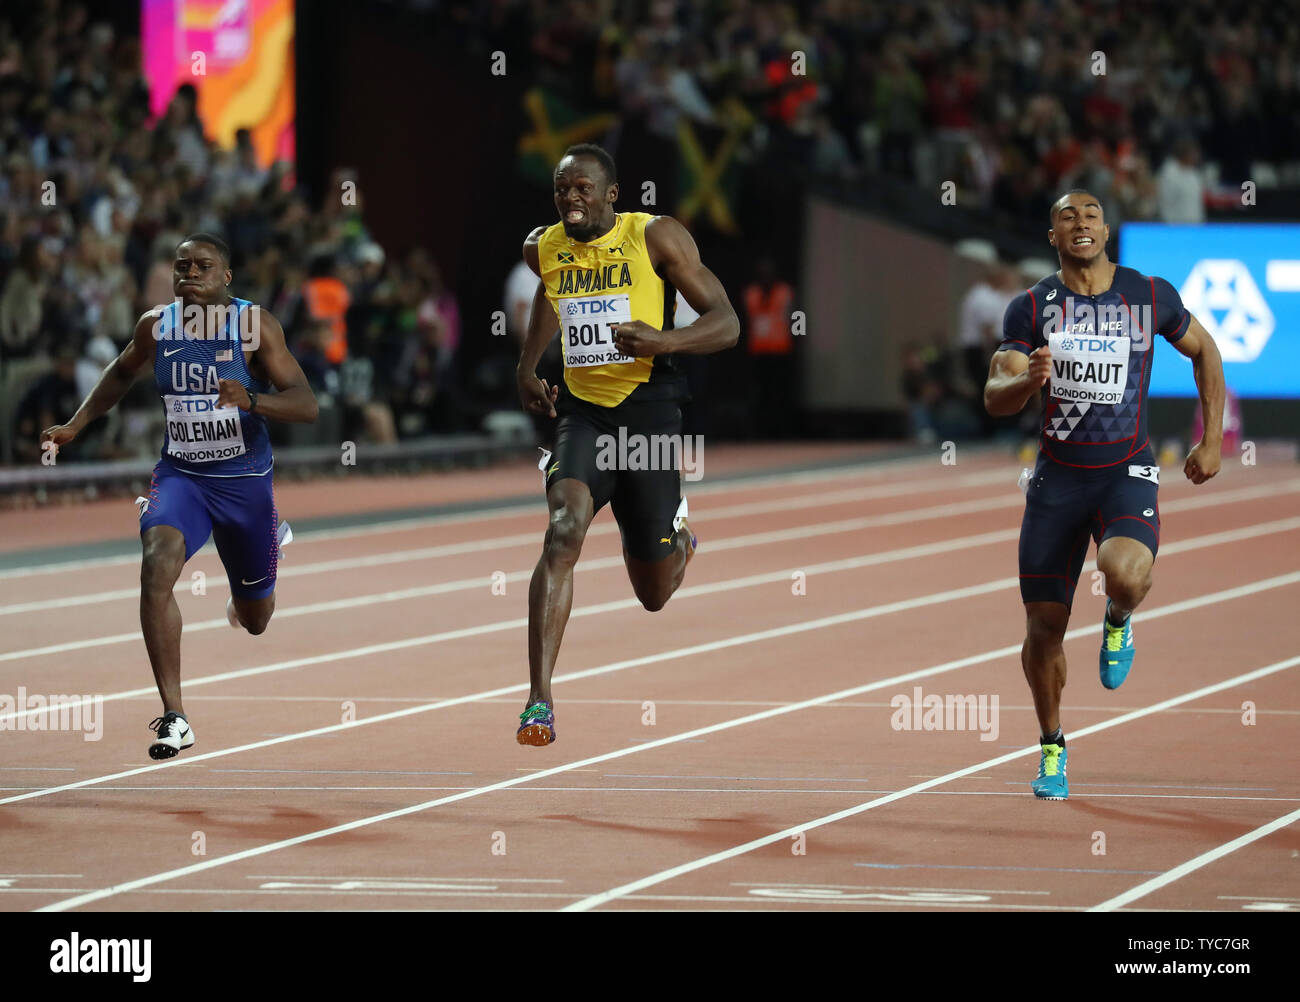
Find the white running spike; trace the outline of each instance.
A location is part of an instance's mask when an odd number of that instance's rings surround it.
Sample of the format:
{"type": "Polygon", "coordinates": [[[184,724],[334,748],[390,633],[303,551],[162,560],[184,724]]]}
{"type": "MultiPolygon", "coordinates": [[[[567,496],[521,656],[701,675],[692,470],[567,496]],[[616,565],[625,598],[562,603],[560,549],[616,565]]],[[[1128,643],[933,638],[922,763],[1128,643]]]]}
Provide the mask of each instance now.
{"type": "Polygon", "coordinates": [[[687,499],[683,496],[680,503],[673,521],[673,526],[674,532],[679,532],[685,521],[689,516],[687,499]]]}

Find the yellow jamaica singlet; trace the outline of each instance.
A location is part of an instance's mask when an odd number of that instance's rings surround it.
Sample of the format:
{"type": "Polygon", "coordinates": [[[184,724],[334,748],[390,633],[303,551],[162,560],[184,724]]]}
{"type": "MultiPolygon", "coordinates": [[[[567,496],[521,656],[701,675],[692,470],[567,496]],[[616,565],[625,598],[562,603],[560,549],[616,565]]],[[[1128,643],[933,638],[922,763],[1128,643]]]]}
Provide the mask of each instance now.
{"type": "Polygon", "coordinates": [[[645,239],[645,227],[655,216],[645,213],[617,213],[614,228],[586,244],[570,239],[559,222],[546,229],[538,244],[539,265],[546,296],[559,318],[566,384],[574,397],[609,408],[620,404],[661,369],[653,356],[637,358],[622,355],[614,346],[611,325],[639,320],[658,330],[671,329],[676,293],[653,269],[645,239]]]}

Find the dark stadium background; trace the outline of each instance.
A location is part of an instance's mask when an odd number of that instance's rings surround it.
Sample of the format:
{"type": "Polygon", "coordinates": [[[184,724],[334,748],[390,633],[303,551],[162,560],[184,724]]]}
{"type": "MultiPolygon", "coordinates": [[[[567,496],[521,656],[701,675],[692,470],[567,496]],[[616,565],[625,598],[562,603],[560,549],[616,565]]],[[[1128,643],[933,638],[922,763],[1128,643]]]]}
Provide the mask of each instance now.
{"type": "MultiPolygon", "coordinates": [[[[755,420],[757,370],[742,345],[725,355],[686,361],[694,395],[687,428],[730,440],[754,436],[907,438],[916,434],[908,411],[919,385],[949,411],[941,438],[999,433],[1009,440],[1028,429],[983,421],[973,380],[963,378],[955,334],[962,297],[985,270],[982,261],[952,251],[958,243],[982,243],[1007,264],[1047,262],[1045,210],[1091,149],[1117,162],[1126,148],[1152,175],[1180,141],[1192,140],[1219,169],[1219,187],[1205,191],[1206,220],[1300,220],[1300,31],[1282,8],[1264,4],[964,3],[566,3],[298,0],[294,39],[298,193],[315,213],[333,197],[340,177],[355,177],[365,230],[392,263],[418,248],[427,251],[460,309],[461,337],[455,361],[456,394],[419,427],[419,434],[478,434],[487,413],[517,410],[512,381],[514,341],[492,335],[492,318],[526,232],[555,218],[543,170],[518,149],[533,126],[524,110],[527,93],[543,93],[559,124],[612,114],[618,124],[588,137],[608,144],[620,163],[623,209],[675,214],[696,183],[678,142],[661,136],[600,73],[637,32],[652,24],[676,41],[652,51],[691,68],[719,123],[692,122],[696,139],[709,157],[725,142],[731,113],[749,117],[719,185],[735,225],[722,228],[702,210],[689,221],[705,262],[720,276],[745,324],[744,291],[767,256],[808,317],[808,336],[794,342],[778,416],[755,420]],[[911,119],[891,132],[879,89],[894,74],[925,89],[911,119]],[[986,128],[1007,157],[995,183],[977,191],[967,152],[986,128]],[[716,46],[723,36],[751,42],[760,63],[757,77],[726,70],[716,46]],[[1276,167],[1274,181],[1247,212],[1230,194],[1260,160],[1276,167]],[[791,113],[805,102],[824,119],[833,166],[791,113]],[[806,78],[788,74],[790,39],[810,47],[806,78]],[[830,228],[810,229],[814,205],[827,206],[843,244],[826,245],[830,228]],[[1029,40],[1041,48],[1037,67],[1007,56],[1029,40]],[[1088,58],[1100,50],[1111,60],[1107,75],[1088,76],[1088,58]],[[955,178],[956,205],[943,200],[935,180],[955,178]],[[645,180],[658,188],[653,206],[638,200],[645,180]],[[885,121],[868,150],[863,124],[885,121]],[[506,73],[492,73],[493,52],[505,52],[506,73]],[[839,273],[809,265],[819,250],[839,273]],[[858,223],[879,228],[866,247],[858,223]],[[1105,90],[1119,74],[1123,99],[1105,90]],[[759,22],[777,25],[764,44],[759,22]],[[939,152],[927,169],[921,151],[939,152]]],[[[1287,400],[1242,400],[1247,426],[1254,434],[1293,436],[1300,418],[1293,392],[1287,400]]],[[[1188,437],[1194,392],[1189,380],[1186,399],[1152,401],[1152,432],[1162,440],[1188,437]]],[[[137,3],[83,2],[86,24],[109,21],[119,44],[141,30],[137,3]]],[[[365,436],[363,420],[355,413],[294,444],[332,444],[341,431],[365,436]]],[[[3,12],[18,39],[46,4],[19,0],[3,12]]],[[[1149,196],[1107,205],[1111,220],[1153,218],[1149,196]]],[[[11,422],[20,386],[7,385],[5,459],[14,463],[11,422]]],[[[55,331],[36,350],[52,357],[78,337],[55,331]]],[[[19,247],[0,240],[0,280],[12,271],[19,247]]],[[[383,401],[385,373],[379,362],[373,394],[383,401]]]]}

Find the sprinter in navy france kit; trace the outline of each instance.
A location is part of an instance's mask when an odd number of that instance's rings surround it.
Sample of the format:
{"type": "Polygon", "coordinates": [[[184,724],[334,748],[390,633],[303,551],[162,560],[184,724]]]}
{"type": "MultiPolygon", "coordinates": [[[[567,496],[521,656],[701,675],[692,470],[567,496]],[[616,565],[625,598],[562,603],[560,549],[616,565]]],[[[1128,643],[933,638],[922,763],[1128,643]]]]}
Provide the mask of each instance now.
{"type": "Polygon", "coordinates": [[[1106,578],[1107,601],[1099,660],[1100,680],[1107,689],[1117,688],[1129,674],[1134,658],[1132,614],[1148,592],[1161,529],[1157,496],[1160,472],[1149,442],[1147,397],[1156,337],[1163,337],[1191,360],[1205,418],[1205,434],[1188,455],[1183,473],[1197,485],[1219,472],[1224,386],[1221,358],[1213,339],[1185,308],[1170,282],[1110,263],[1105,250],[1109,234],[1099,200],[1086,191],[1074,190],[1052,205],[1049,241],[1057,251],[1062,268],[1013,299],[1005,314],[1003,340],[993,357],[985,393],[986,408],[994,415],[1016,414],[1035,393],[1043,393],[1039,455],[1029,484],[1019,543],[1020,588],[1028,625],[1021,658],[1041,727],[1042,760],[1032,791],[1043,800],[1067,798],[1065,742],[1058,715],[1066,674],[1063,643],[1077,582],[1092,538],[1097,544],[1097,565],[1106,578]]]}

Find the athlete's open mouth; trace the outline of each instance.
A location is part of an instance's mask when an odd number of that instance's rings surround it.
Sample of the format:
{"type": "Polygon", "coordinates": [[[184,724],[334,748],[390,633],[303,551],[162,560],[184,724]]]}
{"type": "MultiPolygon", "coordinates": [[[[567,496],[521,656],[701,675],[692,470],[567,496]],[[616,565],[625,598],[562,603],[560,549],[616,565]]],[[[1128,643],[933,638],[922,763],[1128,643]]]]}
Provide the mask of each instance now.
{"type": "Polygon", "coordinates": [[[1094,240],[1089,236],[1081,236],[1075,238],[1073,242],[1073,246],[1091,246],[1094,244],[1094,240]]]}
{"type": "Polygon", "coordinates": [[[584,210],[578,209],[568,209],[565,215],[565,221],[572,223],[580,222],[586,218],[586,214],[584,210]]]}

